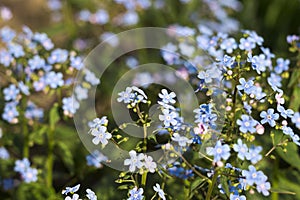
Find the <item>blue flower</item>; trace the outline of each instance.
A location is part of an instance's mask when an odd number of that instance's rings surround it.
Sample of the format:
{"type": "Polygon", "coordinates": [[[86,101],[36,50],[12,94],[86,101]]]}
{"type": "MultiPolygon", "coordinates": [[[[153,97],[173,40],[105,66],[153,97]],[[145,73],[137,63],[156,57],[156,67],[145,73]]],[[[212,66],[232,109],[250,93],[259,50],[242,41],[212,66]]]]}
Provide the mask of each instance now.
{"type": "Polygon", "coordinates": [[[246,30],[244,32],[249,35],[249,38],[250,36],[252,40],[253,38],[253,42],[254,40],[256,44],[261,45],[262,45],[262,44],[264,40],[261,36],[257,35],[258,34],[254,31],[246,30]]]}
{"type": "Polygon", "coordinates": [[[192,111],[196,113],[195,118],[196,118],[195,122],[197,123],[201,123],[205,125],[209,125],[213,126],[215,121],[217,120],[217,115],[213,113],[212,112],[212,104],[201,104],[198,109],[194,109],[196,110],[192,111]]]}
{"type": "Polygon", "coordinates": [[[6,67],[7,67],[12,63],[13,59],[13,58],[10,53],[6,52],[8,51],[1,50],[0,53],[0,64],[2,64],[6,67]]]}
{"type": "Polygon", "coordinates": [[[137,65],[138,67],[139,62],[138,61],[135,57],[131,56],[127,58],[126,61],[126,65],[130,68],[132,69],[136,67],[137,65]]]}
{"type": "Polygon", "coordinates": [[[93,119],[93,121],[88,122],[88,126],[91,128],[96,129],[101,127],[102,126],[107,126],[108,123],[107,116],[103,116],[101,119],[97,118],[93,119]]]}
{"type": "Polygon", "coordinates": [[[214,156],[214,162],[217,162],[221,160],[222,159],[227,160],[230,156],[230,149],[229,145],[225,144],[223,145],[222,146],[221,141],[217,141],[216,145],[214,146],[216,147],[208,147],[206,150],[207,154],[213,156],[214,156]]]}
{"type": "Polygon", "coordinates": [[[7,43],[11,41],[16,35],[15,31],[14,31],[8,27],[3,27],[0,31],[0,35],[1,39],[3,42],[7,42],[7,43]]]}
{"type": "Polygon", "coordinates": [[[22,171],[21,175],[24,180],[24,182],[28,183],[32,182],[36,182],[38,178],[37,177],[38,173],[37,169],[29,167],[30,168],[27,168],[23,173],[22,171]]]}
{"type": "Polygon", "coordinates": [[[269,196],[270,192],[269,194],[269,190],[271,189],[271,186],[269,182],[267,182],[267,176],[263,175],[262,174],[259,178],[259,179],[256,183],[256,190],[260,193],[261,193],[265,196],[269,196]]]}
{"type": "Polygon", "coordinates": [[[163,200],[166,200],[164,191],[163,191],[158,183],[157,182],[155,186],[153,186],[154,191],[158,193],[159,197],[163,200]]]}
{"type": "Polygon", "coordinates": [[[76,94],[76,98],[80,101],[88,98],[88,89],[83,87],[79,85],[77,85],[74,90],[75,94],[76,94]]]}
{"type": "Polygon", "coordinates": [[[85,10],[81,10],[78,15],[78,18],[82,21],[87,21],[85,22],[89,21],[89,20],[91,16],[91,12],[89,10],[83,9],[85,10]]]}
{"type": "Polygon", "coordinates": [[[36,92],[41,91],[47,86],[46,79],[45,77],[40,77],[40,79],[36,81],[33,82],[33,86],[36,92]]]}
{"type": "Polygon", "coordinates": [[[29,101],[27,107],[26,106],[25,117],[28,119],[42,119],[44,115],[43,109],[42,108],[38,108],[33,102],[29,101]]]}
{"type": "Polygon", "coordinates": [[[279,104],[277,106],[277,110],[280,112],[281,116],[285,118],[286,119],[287,117],[292,118],[294,114],[294,111],[290,109],[286,109],[282,106],[279,104]]]}
{"type": "Polygon", "coordinates": [[[122,24],[126,26],[136,25],[135,24],[137,23],[139,19],[138,14],[134,11],[129,11],[125,13],[122,17],[122,24]]]}
{"type": "Polygon", "coordinates": [[[241,195],[235,194],[230,194],[230,200],[246,200],[246,197],[243,195],[239,196],[241,195]]]}
{"type": "Polygon", "coordinates": [[[247,113],[250,114],[252,113],[252,106],[247,103],[248,102],[243,102],[244,106],[243,106],[247,113]]]}
{"type": "Polygon", "coordinates": [[[136,187],[133,188],[133,189],[129,191],[129,193],[130,197],[126,200],[143,200],[144,197],[143,194],[144,191],[143,188],[139,188],[139,189],[136,187]]]}
{"type": "Polygon", "coordinates": [[[248,167],[249,171],[245,170],[242,171],[242,174],[245,178],[246,185],[247,184],[251,186],[255,183],[259,183],[261,176],[265,176],[264,175],[261,171],[257,171],[255,167],[252,165],[251,165],[248,167]]]}
{"type": "Polygon", "coordinates": [[[62,107],[64,111],[65,116],[66,115],[70,115],[71,116],[75,114],[80,105],[79,105],[78,101],[76,101],[74,97],[70,96],[72,97],[64,97],[62,100],[63,105],[62,107]]]}
{"type": "Polygon", "coordinates": [[[92,129],[91,130],[91,135],[95,136],[94,137],[92,141],[95,145],[98,145],[100,141],[103,146],[107,145],[108,144],[108,140],[113,136],[111,134],[107,132],[107,127],[103,126],[100,126],[100,127],[92,129]]]}
{"type": "Polygon", "coordinates": [[[35,70],[44,68],[46,64],[44,59],[39,56],[40,55],[35,55],[34,57],[28,60],[28,64],[30,68],[32,71],[35,70]]]}
{"type": "Polygon", "coordinates": [[[258,86],[254,85],[256,86],[253,86],[251,93],[252,94],[254,95],[256,100],[260,100],[260,102],[264,102],[264,98],[266,95],[266,93],[264,93],[262,87],[258,86]]]}
{"type": "Polygon", "coordinates": [[[248,56],[247,61],[252,63],[251,64],[251,65],[254,71],[255,69],[259,75],[260,74],[266,70],[267,63],[266,56],[263,54],[258,55],[260,56],[254,56],[252,57],[251,53],[248,53],[248,56]]]}
{"type": "Polygon", "coordinates": [[[187,144],[191,144],[192,142],[192,140],[187,138],[187,137],[179,135],[178,133],[174,133],[172,137],[172,140],[176,142],[178,142],[179,146],[184,147],[188,146],[187,145],[187,144]]]}
{"type": "Polygon", "coordinates": [[[54,45],[51,40],[51,39],[48,38],[47,34],[43,33],[35,33],[33,36],[33,41],[35,41],[39,43],[47,50],[51,50],[54,46],[54,45]]]}
{"type": "Polygon", "coordinates": [[[241,158],[239,159],[244,160],[248,152],[248,148],[246,144],[243,144],[241,139],[238,139],[237,142],[237,144],[234,144],[233,147],[234,151],[238,153],[238,158],[241,158]]]}
{"type": "Polygon", "coordinates": [[[246,82],[247,81],[243,78],[240,78],[239,81],[241,85],[237,85],[237,89],[240,90],[245,90],[243,91],[247,94],[250,94],[252,92],[254,83],[253,80],[250,80],[246,82]]]}
{"type": "Polygon", "coordinates": [[[107,23],[109,20],[109,16],[106,10],[102,9],[100,9],[94,14],[93,14],[92,18],[92,22],[94,22],[94,23],[102,25],[107,23]]]}
{"type": "Polygon", "coordinates": [[[282,129],[284,134],[288,135],[292,137],[294,134],[293,129],[287,126],[283,126],[282,129]]]}
{"type": "Polygon", "coordinates": [[[84,79],[89,83],[95,86],[96,84],[97,86],[100,82],[100,80],[96,77],[94,73],[86,69],[85,71],[85,75],[84,79]]]}
{"type": "Polygon", "coordinates": [[[173,99],[177,96],[176,95],[174,92],[168,93],[169,92],[165,89],[162,89],[158,96],[161,98],[161,99],[162,100],[157,102],[161,105],[170,104],[174,104],[177,102],[173,99]]]}
{"type": "Polygon", "coordinates": [[[275,119],[276,120],[280,119],[279,118],[279,114],[278,113],[274,113],[274,109],[272,108],[271,108],[267,110],[267,112],[265,111],[263,111],[260,113],[260,117],[263,118],[261,121],[262,124],[264,124],[268,122],[272,128],[273,127],[276,125],[275,119]]]}
{"type": "Polygon", "coordinates": [[[237,44],[234,38],[226,38],[228,39],[224,39],[220,45],[221,49],[226,50],[227,53],[232,53],[234,49],[238,48],[237,47],[237,44]]]}
{"type": "Polygon", "coordinates": [[[237,124],[240,126],[239,130],[244,133],[246,133],[248,130],[250,133],[254,133],[256,130],[255,126],[256,126],[258,122],[247,115],[242,115],[241,117],[241,121],[240,119],[237,120],[237,124]]]}
{"type": "Polygon", "coordinates": [[[139,169],[143,167],[144,165],[145,164],[141,161],[144,159],[145,155],[143,153],[137,154],[137,152],[133,150],[132,149],[129,153],[130,157],[130,159],[125,159],[124,161],[124,165],[129,165],[129,170],[130,172],[134,172],[136,169],[137,168],[139,169]]]}
{"type": "Polygon", "coordinates": [[[262,155],[260,155],[261,150],[262,152],[262,147],[260,146],[254,147],[256,146],[252,146],[249,148],[249,152],[246,153],[246,159],[250,161],[251,161],[252,164],[255,164],[262,159],[262,155]]]}
{"type": "Polygon", "coordinates": [[[12,102],[5,104],[4,108],[4,112],[2,114],[2,118],[10,123],[16,123],[17,121],[16,117],[19,116],[19,112],[18,112],[16,107],[17,103],[15,102],[12,102]]]}
{"type": "Polygon", "coordinates": [[[62,6],[62,2],[59,0],[48,0],[47,4],[49,8],[53,11],[55,11],[60,10],[62,6]]]}
{"type": "Polygon", "coordinates": [[[214,69],[210,69],[205,71],[200,71],[198,75],[198,78],[204,80],[205,83],[211,83],[214,78],[218,78],[219,76],[218,72],[214,69]]]}
{"type": "Polygon", "coordinates": [[[298,112],[296,112],[292,118],[292,122],[295,124],[298,129],[300,129],[300,113],[298,112]]]}
{"type": "Polygon", "coordinates": [[[16,58],[18,58],[25,55],[25,53],[22,46],[18,44],[11,43],[8,45],[8,49],[11,55],[12,55],[16,58]]]}
{"type": "Polygon", "coordinates": [[[101,151],[96,150],[94,151],[90,155],[86,156],[87,164],[89,166],[93,166],[97,168],[101,168],[102,166],[102,164],[101,163],[108,160],[109,159],[100,152],[101,151]]]}
{"type": "Polygon", "coordinates": [[[194,176],[193,171],[190,169],[186,170],[182,167],[176,166],[172,166],[174,167],[168,168],[168,172],[171,173],[169,174],[175,176],[181,179],[185,179],[184,180],[194,176]]]}
{"type": "Polygon", "coordinates": [[[165,126],[165,127],[169,127],[171,125],[175,125],[179,122],[175,119],[178,117],[178,113],[177,112],[166,109],[163,109],[162,111],[163,115],[159,115],[159,120],[163,121],[163,122],[165,126]]]}
{"type": "Polygon", "coordinates": [[[246,38],[241,38],[240,41],[239,48],[242,50],[250,51],[256,47],[256,45],[254,39],[250,37],[246,38]]]}
{"type": "Polygon", "coordinates": [[[30,166],[30,163],[28,159],[26,158],[21,159],[23,160],[19,160],[15,161],[15,165],[14,170],[16,172],[22,173],[26,171],[30,166]]]}
{"type": "Polygon", "coordinates": [[[14,179],[10,178],[5,178],[7,179],[3,179],[3,189],[6,191],[12,189],[15,185],[15,183],[14,179]]]}
{"type": "Polygon", "coordinates": [[[86,195],[89,200],[97,200],[97,196],[96,196],[95,192],[94,192],[90,189],[88,189],[86,190],[87,194],[86,195]]]}
{"type": "Polygon", "coordinates": [[[233,65],[235,61],[235,57],[231,57],[227,55],[223,55],[225,56],[221,59],[220,63],[222,66],[229,67],[231,68],[233,65]]]}
{"type": "Polygon", "coordinates": [[[63,74],[60,72],[56,73],[53,71],[52,71],[46,74],[46,83],[51,87],[49,88],[55,89],[60,86],[60,87],[63,86],[64,82],[63,78],[63,74]]]}
{"type": "Polygon", "coordinates": [[[0,147],[0,159],[6,160],[10,158],[9,152],[8,152],[6,148],[2,147],[0,147]]]}
{"type": "Polygon", "coordinates": [[[47,60],[49,64],[62,63],[63,63],[67,60],[68,56],[68,51],[63,49],[56,49],[52,51],[50,56],[49,56],[47,60]]]}
{"type": "Polygon", "coordinates": [[[157,168],[157,164],[154,162],[152,157],[150,156],[145,155],[144,160],[144,166],[150,173],[154,173],[155,172],[157,168]]]}
{"type": "Polygon", "coordinates": [[[79,195],[77,194],[73,194],[72,198],[68,196],[64,199],[66,200],[80,200],[79,197],[79,195]]]}
{"type": "Polygon", "coordinates": [[[71,64],[70,62],[71,67],[76,68],[74,69],[81,70],[83,67],[83,62],[81,57],[77,56],[71,56],[70,59],[71,64]]]}
{"type": "Polygon", "coordinates": [[[22,93],[26,95],[27,96],[30,94],[29,89],[29,87],[22,82],[24,81],[20,81],[18,84],[18,86],[22,93]]]}
{"type": "Polygon", "coordinates": [[[4,98],[7,101],[11,101],[16,100],[17,97],[20,91],[19,90],[14,84],[11,84],[11,85],[3,90],[4,98]]]}
{"type": "Polygon", "coordinates": [[[289,44],[291,44],[295,41],[298,41],[300,38],[299,36],[295,35],[288,35],[286,39],[289,44]]]}
{"type": "Polygon", "coordinates": [[[283,58],[279,58],[276,60],[277,64],[274,69],[277,74],[279,74],[283,72],[283,71],[287,71],[289,68],[290,61],[288,59],[284,60],[283,58]]]}
{"type": "Polygon", "coordinates": [[[262,52],[266,55],[267,59],[270,60],[270,59],[275,57],[276,56],[272,53],[271,52],[269,48],[267,48],[261,47],[262,52]]]}
{"type": "Polygon", "coordinates": [[[282,86],[281,81],[282,80],[281,76],[278,75],[274,73],[272,73],[271,72],[270,77],[267,78],[268,83],[272,88],[274,91],[278,91],[278,89],[282,86]]]}
{"type": "Polygon", "coordinates": [[[80,184],[77,185],[73,187],[66,187],[66,189],[62,191],[63,196],[64,195],[68,195],[66,194],[70,193],[72,194],[78,191],[80,187],[80,184]]]}

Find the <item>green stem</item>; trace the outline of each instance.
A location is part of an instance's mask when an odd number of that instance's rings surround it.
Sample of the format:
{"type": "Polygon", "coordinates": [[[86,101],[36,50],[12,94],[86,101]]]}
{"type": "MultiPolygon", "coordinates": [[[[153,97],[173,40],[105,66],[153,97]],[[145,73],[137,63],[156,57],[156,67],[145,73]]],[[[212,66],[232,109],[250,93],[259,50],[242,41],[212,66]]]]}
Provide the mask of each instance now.
{"type": "Polygon", "coordinates": [[[207,194],[205,200],[211,200],[211,197],[214,186],[217,180],[218,174],[218,173],[217,169],[216,169],[212,179],[212,182],[208,184],[210,185],[209,186],[207,194]]]}
{"type": "Polygon", "coordinates": [[[46,178],[46,183],[47,187],[51,188],[52,187],[53,173],[53,158],[54,142],[54,133],[55,129],[54,127],[50,127],[50,129],[48,133],[48,154],[46,164],[47,175],[46,178]]]}
{"type": "Polygon", "coordinates": [[[142,174],[142,178],[141,183],[142,187],[146,186],[147,176],[147,172],[145,172],[142,174]]]}
{"type": "MultiPolygon", "coordinates": [[[[24,138],[23,149],[23,158],[29,158],[29,133],[27,123],[25,116],[25,112],[23,112],[22,115],[23,115],[22,124],[22,129],[24,138]]],[[[22,110],[25,111],[26,109],[26,105],[27,103],[25,99],[23,99],[22,102],[22,110]]]]}
{"type": "MultiPolygon", "coordinates": [[[[275,162],[273,166],[273,175],[272,188],[275,189],[278,187],[278,182],[277,178],[279,163],[278,164],[278,159],[275,159],[275,162]]],[[[277,193],[272,193],[272,200],[279,200],[279,194],[277,193]]]]}
{"type": "Polygon", "coordinates": [[[23,126],[22,130],[23,129],[24,140],[23,147],[23,158],[28,158],[29,156],[29,134],[27,125],[26,120],[24,117],[22,124],[23,126]]]}

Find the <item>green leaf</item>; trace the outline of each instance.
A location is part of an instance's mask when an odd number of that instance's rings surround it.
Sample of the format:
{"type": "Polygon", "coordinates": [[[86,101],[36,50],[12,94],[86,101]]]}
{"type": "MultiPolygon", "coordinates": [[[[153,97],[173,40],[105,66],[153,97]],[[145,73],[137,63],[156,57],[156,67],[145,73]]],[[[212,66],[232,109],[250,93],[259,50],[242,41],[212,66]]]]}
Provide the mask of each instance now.
{"type": "Polygon", "coordinates": [[[298,148],[294,143],[290,142],[286,147],[287,151],[287,153],[284,153],[281,149],[277,148],[276,151],[282,159],[288,163],[292,166],[300,170],[300,157],[298,153],[298,148]]]}
{"type": "Polygon", "coordinates": [[[202,184],[205,180],[205,179],[200,178],[196,178],[191,184],[191,191],[195,190],[195,188],[196,190],[198,186],[202,184]]]}
{"type": "Polygon", "coordinates": [[[288,86],[289,88],[296,84],[297,84],[298,80],[299,82],[300,76],[300,70],[296,69],[298,70],[296,70],[291,74],[291,78],[290,78],[288,86]]]}
{"type": "Polygon", "coordinates": [[[74,161],[72,153],[68,146],[68,145],[64,144],[66,143],[60,142],[56,142],[56,152],[59,157],[60,157],[64,164],[67,168],[71,174],[72,176],[74,173],[74,161]]]}
{"type": "Polygon", "coordinates": [[[299,87],[295,87],[292,94],[290,101],[290,105],[289,107],[294,110],[298,110],[300,106],[300,89],[299,87]]]}
{"type": "Polygon", "coordinates": [[[60,117],[58,111],[58,103],[55,103],[51,109],[49,113],[49,118],[50,128],[53,129],[54,129],[55,125],[60,119],[60,117]]]}
{"type": "Polygon", "coordinates": [[[281,197],[286,197],[284,198],[279,198],[282,199],[300,199],[299,185],[300,183],[299,176],[299,172],[291,170],[286,170],[286,172],[281,172],[279,173],[280,177],[278,179],[278,186],[280,189],[276,191],[277,190],[273,191],[279,193],[281,197]],[[295,195],[289,194],[284,194],[285,189],[286,190],[290,192],[295,193],[296,193],[295,195]]]}
{"type": "Polygon", "coordinates": [[[42,184],[37,182],[38,183],[24,183],[20,184],[17,190],[14,194],[14,198],[12,199],[24,200],[51,199],[57,199],[59,198],[55,197],[55,192],[52,188],[48,188],[46,187],[42,184]]]}
{"type": "Polygon", "coordinates": [[[49,127],[45,125],[43,126],[37,130],[30,133],[29,138],[29,145],[32,146],[35,144],[41,145],[42,143],[43,145],[44,139],[44,135],[49,127]]]}

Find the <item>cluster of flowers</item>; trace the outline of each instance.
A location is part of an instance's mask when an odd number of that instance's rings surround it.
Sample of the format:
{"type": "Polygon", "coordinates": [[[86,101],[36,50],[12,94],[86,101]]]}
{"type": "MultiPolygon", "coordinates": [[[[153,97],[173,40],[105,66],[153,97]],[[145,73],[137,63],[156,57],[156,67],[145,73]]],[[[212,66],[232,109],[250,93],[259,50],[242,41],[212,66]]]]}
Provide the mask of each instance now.
{"type": "MultiPolygon", "coordinates": [[[[165,46],[173,51],[189,56],[189,61],[182,60],[177,54],[162,50],[162,56],[169,65],[178,66],[178,74],[187,72],[184,77],[192,82],[198,77],[197,91],[202,92],[207,91],[208,85],[214,81],[223,80],[224,90],[227,95],[226,108],[226,116],[235,127],[229,128],[227,123],[223,126],[228,127],[225,131],[218,134],[215,145],[206,148],[206,154],[214,158],[205,157],[213,163],[210,168],[204,168],[194,165],[182,165],[182,159],[171,166],[160,166],[151,158],[154,173],[160,167],[167,169],[169,174],[185,179],[195,177],[195,168],[206,173],[207,177],[216,176],[218,181],[224,177],[218,170],[234,175],[226,177],[228,182],[234,182],[236,186],[230,185],[230,199],[246,199],[245,192],[254,188],[265,196],[269,196],[271,185],[263,171],[257,171],[258,164],[264,157],[260,154],[265,150],[260,146],[252,145],[248,147],[245,141],[255,142],[255,137],[265,134],[266,126],[270,130],[274,128],[282,130],[283,138],[278,144],[273,144],[278,146],[292,142],[299,146],[299,136],[293,132],[293,124],[299,129],[300,114],[285,106],[284,92],[281,88],[283,78],[287,77],[290,61],[282,58],[277,58],[274,66],[272,61],[275,57],[268,48],[262,46],[263,38],[259,36],[253,31],[242,31],[243,36],[238,42],[227,34],[221,33],[214,35],[212,31],[197,35],[195,30],[185,27],[177,26],[178,31],[182,30],[190,36],[196,38],[198,48],[203,49],[217,61],[204,69],[199,70],[197,67],[205,65],[205,57],[201,57],[193,47],[184,40],[180,40],[179,49],[175,43],[165,46]],[[243,168],[233,167],[228,162],[224,168],[223,162],[236,157],[241,160],[239,165],[243,168]],[[266,108],[260,105],[269,103],[273,105],[275,101],[276,111],[273,107],[266,108]],[[253,112],[258,111],[260,119],[255,119],[253,112]],[[245,169],[245,160],[247,161],[248,169],[245,169]],[[237,108],[241,109],[240,113],[236,113],[237,108]],[[232,147],[235,153],[230,152],[232,147]],[[185,63],[192,63],[192,66],[185,63]],[[284,137],[286,134],[289,138],[284,137]],[[258,51],[256,47],[260,47],[258,51]]],[[[170,134],[170,140],[178,144],[178,147],[170,143],[159,146],[163,149],[176,152],[190,151],[189,145],[201,145],[201,141],[211,132],[215,131],[217,116],[214,112],[214,103],[201,104],[198,109],[193,110],[196,114],[195,119],[196,126],[186,123],[179,113],[179,109],[175,108],[176,100],[176,94],[163,89],[159,95],[159,103],[162,114],[158,116],[162,124],[158,127],[163,129],[170,134]]],[[[124,102],[129,109],[135,108],[141,103],[148,103],[146,94],[140,89],[134,86],[127,88],[119,94],[118,102],[124,102]]],[[[132,150],[130,154],[130,159],[125,159],[124,164],[129,166],[129,171],[134,172],[136,168],[142,169],[146,162],[145,155],[132,150]]],[[[143,189],[134,187],[130,192],[130,196],[134,194],[142,199],[143,189]]],[[[287,38],[290,44],[299,40],[298,36],[291,36],[287,38]]],[[[138,61],[132,60],[128,64],[134,67],[138,61]]],[[[224,193],[222,184],[220,192],[224,193]]]]}
{"type": "MultiPolygon", "coordinates": [[[[129,191],[129,198],[126,200],[142,200],[144,199],[143,192],[144,192],[143,188],[139,188],[135,187],[129,191]]],[[[153,190],[156,192],[154,196],[153,197],[154,199],[157,193],[159,197],[160,198],[163,200],[166,200],[165,194],[163,190],[159,184],[157,182],[155,186],[153,186],[153,190]]]]}
{"type": "MultiPolygon", "coordinates": [[[[80,188],[80,184],[77,185],[73,187],[66,187],[66,189],[62,191],[63,196],[64,195],[68,195],[69,193],[73,196],[72,197],[68,196],[65,197],[65,200],[79,200],[80,196],[77,194],[76,193],[79,189],[80,188]]],[[[97,197],[95,193],[90,189],[86,189],[86,195],[87,199],[92,200],[97,200],[97,197]]]]}
{"type": "MultiPolygon", "coordinates": [[[[96,10],[83,9],[76,14],[76,18],[81,22],[100,25],[103,26],[110,23],[116,26],[132,26],[137,25],[140,20],[143,16],[143,12],[151,9],[162,10],[168,7],[166,0],[114,0],[115,3],[124,7],[125,11],[115,16],[110,13],[114,13],[102,3],[95,5],[96,10]]],[[[233,18],[229,16],[229,10],[236,12],[240,10],[242,6],[240,2],[236,0],[219,1],[214,1],[202,0],[202,12],[198,12],[198,10],[193,10],[188,13],[190,21],[197,27],[198,26],[203,32],[209,32],[210,30],[226,32],[233,32],[238,30],[239,26],[239,22],[233,18]],[[200,20],[202,24],[198,24],[200,20]]],[[[83,51],[92,46],[91,42],[91,38],[87,39],[83,38],[77,38],[74,42],[74,48],[83,51]]],[[[48,5],[53,12],[56,20],[60,19],[60,15],[58,12],[61,8],[61,0],[49,0],[48,5]]],[[[101,34],[99,38],[102,43],[107,38],[114,35],[114,33],[108,31],[101,34]]],[[[193,4],[191,0],[180,0],[180,3],[188,7],[193,4]]],[[[179,25],[173,24],[174,28],[179,25]]],[[[117,43],[113,42],[113,46],[117,43]]]]}
{"type": "MultiPolygon", "coordinates": [[[[7,121],[10,123],[18,123],[19,112],[17,108],[24,97],[28,97],[30,95],[34,96],[34,93],[42,92],[45,94],[49,94],[52,89],[58,91],[62,88],[66,88],[71,86],[73,82],[72,76],[75,70],[81,70],[83,66],[82,59],[73,52],[69,52],[63,49],[54,49],[54,46],[51,40],[43,33],[34,33],[27,27],[23,27],[23,33],[17,35],[13,30],[7,27],[5,27],[0,30],[0,37],[6,48],[0,50],[0,63],[5,67],[3,73],[9,76],[13,73],[17,76],[7,78],[7,82],[11,84],[3,90],[4,98],[6,102],[2,116],[7,121]]],[[[92,72],[85,70],[85,76],[86,83],[83,83],[75,88],[76,97],[64,97],[62,100],[64,113],[69,116],[72,116],[79,107],[78,101],[86,99],[89,85],[94,85],[99,83],[99,81],[92,72]]],[[[28,101],[25,110],[26,110],[25,117],[29,119],[41,119],[43,116],[43,110],[39,108],[32,102],[28,101]]]]}
{"type": "Polygon", "coordinates": [[[38,174],[38,170],[34,168],[30,167],[30,163],[28,159],[26,158],[25,158],[21,160],[17,160],[15,163],[14,171],[20,173],[22,178],[24,181],[24,182],[28,183],[32,182],[36,182],[38,178],[37,176],[38,174]]]}
{"type": "MultiPolygon", "coordinates": [[[[1,77],[1,84],[4,84],[3,90],[3,106],[2,119],[11,124],[17,124],[20,122],[30,125],[30,132],[39,127],[34,124],[47,123],[44,114],[44,110],[50,109],[42,103],[44,102],[37,101],[44,95],[54,95],[58,98],[65,115],[71,117],[79,107],[79,102],[88,97],[88,89],[92,85],[97,85],[100,81],[96,78],[95,74],[88,70],[83,70],[85,81],[77,85],[74,89],[74,96],[67,97],[61,96],[67,94],[61,90],[71,88],[74,83],[74,73],[83,68],[82,58],[77,56],[75,52],[57,48],[55,49],[51,39],[44,33],[34,33],[27,27],[23,27],[23,33],[17,33],[8,27],[4,27],[0,29],[0,36],[2,47],[0,51],[1,77]],[[37,104],[41,104],[40,108],[37,104]]],[[[15,171],[20,173],[22,179],[26,182],[35,182],[37,179],[37,169],[31,168],[27,157],[22,160],[16,161],[15,171]]],[[[8,151],[4,146],[0,148],[0,158],[6,160],[11,159],[8,151]]],[[[95,166],[101,166],[96,161],[89,158],[89,163],[95,166]]]]}

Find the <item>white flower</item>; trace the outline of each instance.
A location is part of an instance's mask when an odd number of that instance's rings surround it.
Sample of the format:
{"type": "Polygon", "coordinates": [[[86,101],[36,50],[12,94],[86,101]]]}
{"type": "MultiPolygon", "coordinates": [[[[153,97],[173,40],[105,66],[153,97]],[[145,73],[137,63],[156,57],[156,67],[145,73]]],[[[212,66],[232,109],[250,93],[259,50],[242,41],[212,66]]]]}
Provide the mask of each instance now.
{"type": "Polygon", "coordinates": [[[133,92],[132,94],[132,88],[130,87],[128,87],[124,90],[126,91],[123,91],[117,94],[120,96],[117,100],[119,102],[130,103],[134,96],[133,92]]]}
{"type": "Polygon", "coordinates": [[[176,95],[174,92],[172,92],[169,94],[166,89],[162,89],[158,96],[161,98],[161,99],[162,100],[157,102],[161,105],[168,104],[174,104],[177,102],[173,99],[177,96],[176,95]]]}
{"type": "Polygon", "coordinates": [[[95,194],[91,189],[88,189],[86,190],[87,194],[86,195],[88,199],[93,200],[97,200],[97,196],[95,194]]]}
{"type": "Polygon", "coordinates": [[[130,172],[134,172],[137,167],[139,169],[143,167],[144,163],[142,161],[144,158],[144,154],[142,153],[137,155],[136,151],[132,150],[129,152],[130,158],[131,159],[127,159],[124,161],[124,165],[129,165],[129,170],[130,172]]]}
{"type": "Polygon", "coordinates": [[[72,198],[68,196],[64,199],[66,200],[80,200],[79,197],[79,195],[77,194],[73,194],[72,198]]]}
{"type": "Polygon", "coordinates": [[[159,184],[157,182],[155,186],[153,186],[154,191],[156,191],[161,199],[164,200],[166,200],[164,191],[161,189],[159,184]]]}
{"type": "Polygon", "coordinates": [[[144,160],[144,164],[145,168],[149,170],[149,172],[154,173],[157,167],[157,165],[154,161],[153,163],[153,158],[150,156],[146,156],[145,154],[144,160]]]}
{"type": "Polygon", "coordinates": [[[68,193],[72,193],[72,194],[78,191],[80,187],[80,184],[77,185],[73,187],[66,187],[66,189],[62,191],[62,194],[67,195],[68,193]]]}
{"type": "Polygon", "coordinates": [[[192,143],[192,140],[187,138],[188,137],[182,136],[181,137],[178,133],[174,133],[172,137],[172,140],[178,142],[179,146],[185,147],[186,145],[192,143]]]}
{"type": "Polygon", "coordinates": [[[159,115],[159,118],[162,122],[163,120],[164,125],[167,127],[169,127],[172,123],[172,125],[176,125],[177,124],[177,120],[176,119],[174,119],[178,117],[178,113],[177,113],[173,111],[171,111],[167,109],[163,109],[162,111],[163,115],[159,115]]]}
{"type": "Polygon", "coordinates": [[[106,126],[108,123],[107,116],[103,116],[101,119],[97,118],[96,118],[92,121],[88,122],[88,126],[91,128],[95,128],[95,129],[103,125],[106,126]]]}
{"type": "Polygon", "coordinates": [[[105,145],[108,144],[108,138],[109,140],[112,136],[111,134],[107,132],[107,128],[105,126],[101,126],[96,129],[92,129],[91,133],[94,137],[95,136],[92,141],[95,145],[98,145],[100,141],[101,143],[101,144],[105,145]]]}

